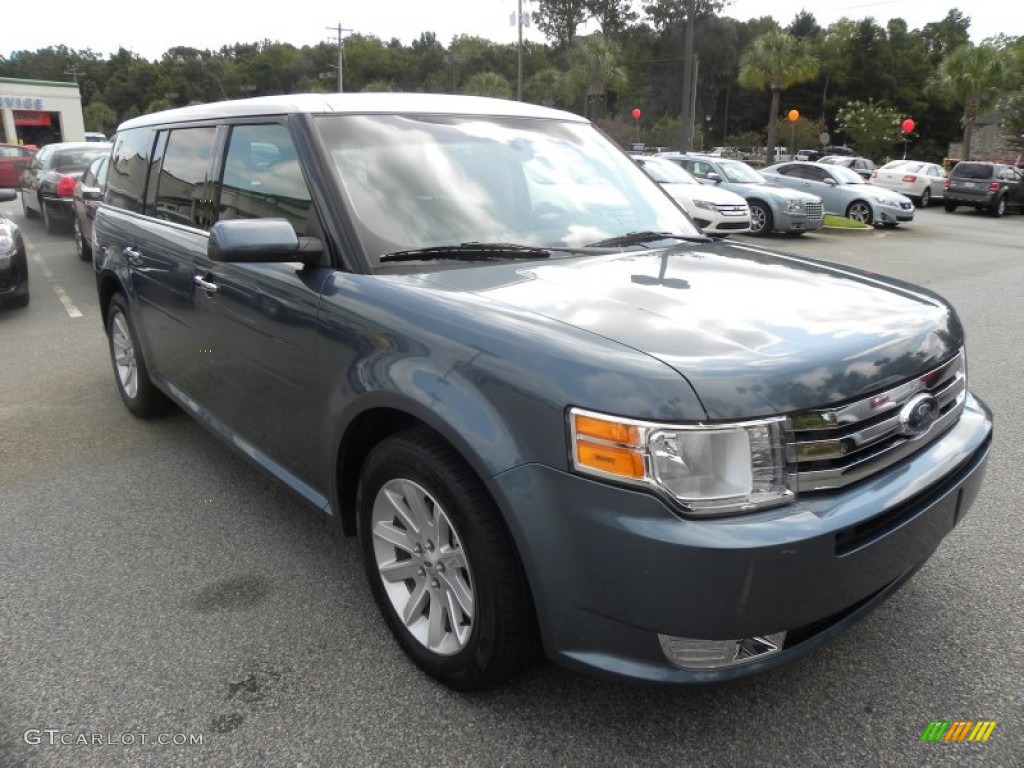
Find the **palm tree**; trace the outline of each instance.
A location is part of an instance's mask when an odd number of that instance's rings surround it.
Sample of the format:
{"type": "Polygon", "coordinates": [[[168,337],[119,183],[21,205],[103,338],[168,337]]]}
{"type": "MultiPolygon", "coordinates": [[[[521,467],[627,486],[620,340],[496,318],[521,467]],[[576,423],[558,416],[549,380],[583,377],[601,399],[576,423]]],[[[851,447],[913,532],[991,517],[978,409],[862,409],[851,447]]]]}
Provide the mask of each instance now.
{"type": "Polygon", "coordinates": [[[755,38],[740,58],[739,81],[741,85],[757,89],[769,88],[771,92],[771,105],[768,126],[766,159],[771,162],[776,144],[777,122],[780,106],[780,95],[782,90],[795,84],[812,80],[818,73],[818,59],[811,53],[808,41],[793,36],[780,29],[773,29],[755,38]]]}
{"type": "Polygon", "coordinates": [[[926,84],[926,90],[950,101],[955,101],[962,105],[963,144],[962,159],[970,159],[972,131],[974,122],[982,111],[992,106],[999,97],[1009,90],[1019,87],[1020,80],[1010,51],[987,44],[973,46],[969,44],[957,48],[944,58],[926,84]]]}
{"type": "Polygon", "coordinates": [[[607,91],[612,90],[619,90],[624,87],[627,78],[624,68],[620,65],[621,55],[619,47],[599,33],[595,33],[575,42],[568,55],[569,69],[566,75],[567,85],[578,93],[583,92],[583,113],[585,117],[604,117],[607,100],[607,91]],[[599,105],[596,110],[591,108],[591,102],[596,99],[599,105]]]}

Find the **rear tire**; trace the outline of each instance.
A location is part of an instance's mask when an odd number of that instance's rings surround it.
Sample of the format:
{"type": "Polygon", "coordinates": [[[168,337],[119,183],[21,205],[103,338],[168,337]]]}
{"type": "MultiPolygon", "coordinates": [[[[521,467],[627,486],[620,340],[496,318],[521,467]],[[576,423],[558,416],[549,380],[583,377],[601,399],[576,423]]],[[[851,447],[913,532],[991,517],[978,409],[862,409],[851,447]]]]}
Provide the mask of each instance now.
{"type": "Polygon", "coordinates": [[[30,208],[27,203],[28,191],[23,188],[21,195],[23,211],[24,214],[27,219],[34,219],[38,217],[38,212],[30,208]]]}
{"type": "Polygon", "coordinates": [[[1000,195],[992,204],[989,210],[990,215],[994,217],[1000,217],[1004,215],[1007,207],[1005,195],[1000,195]]]}
{"type": "Polygon", "coordinates": [[[73,228],[76,252],[80,260],[85,261],[90,261],[92,256],[91,246],[85,239],[77,214],[73,223],[73,228]]]}
{"type": "Polygon", "coordinates": [[[944,208],[946,212],[954,212],[958,206],[954,203],[950,202],[944,202],[944,208]]]}
{"type": "Polygon", "coordinates": [[[40,206],[44,229],[47,234],[57,234],[58,228],[57,222],[51,217],[48,206],[45,199],[40,199],[40,206]]]}
{"type": "Polygon", "coordinates": [[[389,628],[407,655],[426,673],[454,690],[473,691],[495,686],[525,668],[534,659],[538,646],[532,602],[518,554],[497,508],[475,473],[449,445],[425,428],[413,428],[387,438],[370,451],[361,473],[357,501],[358,527],[369,585],[389,628]]]}
{"type": "Polygon", "coordinates": [[[122,294],[118,293],[112,297],[107,313],[106,324],[109,348],[117,387],[125,406],[137,417],[145,418],[167,413],[173,406],[172,402],[152,384],[136,333],[128,314],[128,305],[122,294]]]}
{"type": "Polygon", "coordinates": [[[931,196],[930,189],[926,187],[923,191],[920,197],[919,202],[919,208],[925,209],[929,207],[931,203],[931,196]]]}

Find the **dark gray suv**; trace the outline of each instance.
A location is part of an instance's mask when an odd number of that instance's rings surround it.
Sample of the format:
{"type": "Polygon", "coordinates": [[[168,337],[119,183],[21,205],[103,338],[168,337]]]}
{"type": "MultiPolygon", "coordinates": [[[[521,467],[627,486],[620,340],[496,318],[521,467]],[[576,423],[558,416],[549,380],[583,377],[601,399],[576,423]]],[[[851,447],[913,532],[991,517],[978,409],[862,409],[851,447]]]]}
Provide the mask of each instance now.
{"type": "Polygon", "coordinates": [[[977,161],[962,161],[954,167],[947,178],[943,199],[946,212],[954,212],[958,206],[968,205],[997,217],[1001,216],[1009,209],[1024,212],[1024,176],[1020,169],[1008,164],[977,161]]]}
{"type": "Polygon", "coordinates": [[[526,666],[538,651],[574,669],[660,683],[707,682],[758,672],[799,657],[869,613],[911,577],[967,513],[982,483],[992,432],[991,414],[968,390],[963,328],[951,305],[923,288],[758,248],[711,241],[627,155],[579,116],[510,101],[431,95],[317,93],[194,106],[138,118],[120,125],[94,230],[94,267],[117,389],[132,413],[148,416],[176,404],[360,540],[369,586],[396,640],[422,669],[456,690],[495,685],[526,666]]]}

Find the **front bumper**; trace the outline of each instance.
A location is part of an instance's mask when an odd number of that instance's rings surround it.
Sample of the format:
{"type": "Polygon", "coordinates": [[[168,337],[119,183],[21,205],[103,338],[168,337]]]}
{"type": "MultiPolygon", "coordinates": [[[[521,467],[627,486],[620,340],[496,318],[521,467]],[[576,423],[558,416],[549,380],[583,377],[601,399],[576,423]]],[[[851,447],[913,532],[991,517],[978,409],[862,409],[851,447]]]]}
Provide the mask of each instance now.
{"type": "Polygon", "coordinates": [[[774,227],[775,231],[784,232],[814,231],[822,228],[824,223],[822,216],[810,216],[803,212],[785,212],[781,210],[777,210],[773,212],[774,220],[774,227]]]}
{"type": "Polygon", "coordinates": [[[682,520],[654,495],[608,485],[539,465],[524,465],[493,478],[492,487],[516,539],[532,589],[546,652],[555,660],[572,667],[629,679],[668,683],[716,682],[761,671],[801,656],[879,605],[922,565],[965,514],[978,494],[989,452],[992,424],[990,412],[970,395],[961,419],[943,436],[906,461],[838,493],[803,496],[795,505],[744,516],[714,520],[682,520]],[[658,636],[715,640],[761,637],[784,631],[789,634],[782,650],[765,657],[719,669],[683,669],[671,663],[660,647],[658,636]]]}
{"type": "Polygon", "coordinates": [[[886,224],[903,223],[911,222],[914,220],[915,210],[912,202],[909,202],[909,208],[887,203],[883,204],[877,204],[876,218],[878,223],[886,224]]]}

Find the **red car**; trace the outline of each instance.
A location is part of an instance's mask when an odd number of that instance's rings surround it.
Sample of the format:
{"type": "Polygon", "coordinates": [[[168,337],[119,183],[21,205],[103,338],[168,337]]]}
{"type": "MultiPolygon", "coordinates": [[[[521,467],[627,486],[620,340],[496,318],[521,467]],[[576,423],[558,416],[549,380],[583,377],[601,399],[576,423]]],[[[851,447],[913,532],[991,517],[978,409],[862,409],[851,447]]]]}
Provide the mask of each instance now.
{"type": "Polygon", "coordinates": [[[20,180],[23,168],[18,166],[19,163],[27,163],[31,161],[35,153],[35,148],[16,144],[0,144],[0,188],[16,188],[20,186],[20,180]]]}

